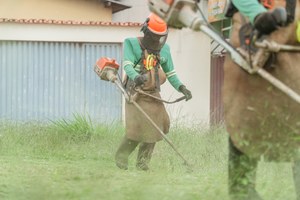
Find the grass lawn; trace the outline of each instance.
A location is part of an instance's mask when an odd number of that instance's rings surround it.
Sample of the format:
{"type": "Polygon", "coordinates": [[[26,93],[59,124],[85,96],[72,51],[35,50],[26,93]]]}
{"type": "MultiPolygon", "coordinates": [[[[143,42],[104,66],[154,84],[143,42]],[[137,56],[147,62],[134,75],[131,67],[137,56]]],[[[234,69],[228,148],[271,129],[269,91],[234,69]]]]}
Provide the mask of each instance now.
{"type": "MultiPolygon", "coordinates": [[[[192,165],[193,172],[188,171],[182,160],[175,153],[164,141],[157,143],[150,166],[152,170],[145,172],[135,169],[136,150],[131,156],[129,170],[124,171],[117,168],[114,162],[114,154],[123,136],[124,128],[119,124],[93,126],[86,120],[77,118],[77,120],[69,122],[62,120],[49,125],[1,123],[0,128],[0,199],[20,200],[25,199],[35,200],[58,199],[65,200],[69,199],[96,200],[186,200],[224,200],[229,199],[227,193],[227,134],[222,127],[209,130],[202,127],[186,128],[178,126],[172,127],[169,137],[177,148],[192,165]]],[[[291,167],[290,163],[268,163],[260,162],[258,171],[257,190],[267,200],[294,200],[295,198],[291,167]]]]}

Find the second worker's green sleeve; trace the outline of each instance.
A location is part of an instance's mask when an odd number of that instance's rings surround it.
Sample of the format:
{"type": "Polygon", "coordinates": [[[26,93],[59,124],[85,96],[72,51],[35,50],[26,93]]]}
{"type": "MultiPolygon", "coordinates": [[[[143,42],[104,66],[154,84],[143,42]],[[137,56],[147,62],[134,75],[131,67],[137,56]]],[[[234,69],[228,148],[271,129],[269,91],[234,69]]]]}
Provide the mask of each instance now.
{"type": "Polygon", "coordinates": [[[262,4],[261,4],[256,0],[232,0],[232,2],[235,6],[240,12],[240,13],[249,18],[250,22],[253,23],[256,16],[261,13],[267,11],[266,8],[264,8],[262,4]]]}

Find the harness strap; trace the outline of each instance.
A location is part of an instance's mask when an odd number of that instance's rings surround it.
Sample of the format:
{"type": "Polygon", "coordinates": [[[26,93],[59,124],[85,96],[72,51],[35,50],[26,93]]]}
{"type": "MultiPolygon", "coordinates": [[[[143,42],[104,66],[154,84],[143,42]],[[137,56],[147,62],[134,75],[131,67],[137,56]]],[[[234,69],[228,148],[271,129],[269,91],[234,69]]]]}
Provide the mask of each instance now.
{"type": "MultiPolygon", "coordinates": [[[[128,81],[129,79],[127,74],[124,75],[126,75],[125,78],[124,82],[123,83],[124,88],[126,88],[128,83],[128,81]]],[[[141,59],[141,58],[134,64],[133,68],[134,68],[140,63],[141,59]]]]}
{"type": "Polygon", "coordinates": [[[160,83],[158,70],[159,64],[159,63],[158,61],[155,67],[155,86],[157,91],[160,92],[160,83]]]}
{"type": "Polygon", "coordinates": [[[135,88],[135,91],[139,94],[147,96],[153,98],[155,100],[160,101],[158,102],[163,102],[168,104],[172,104],[183,100],[186,99],[185,96],[180,97],[173,101],[167,101],[163,99],[150,94],[151,93],[148,93],[138,88],[135,88]]]}
{"type": "MultiPolygon", "coordinates": [[[[155,58],[156,56],[157,62],[155,64],[154,68],[155,76],[154,74],[155,84],[155,91],[161,92],[160,91],[160,82],[159,77],[158,68],[160,65],[159,52],[158,54],[154,54],[155,58]]],[[[140,60],[140,64],[144,67],[142,67],[141,73],[145,73],[149,70],[151,70],[152,69],[147,69],[143,60],[146,59],[146,61],[149,61],[150,59],[146,58],[146,54],[145,51],[148,54],[147,49],[143,46],[139,37],[138,36],[138,41],[140,45],[142,52],[142,53],[140,60]]],[[[150,56],[152,55],[148,55],[148,58],[150,56]]],[[[147,65],[148,62],[146,62],[147,65]]],[[[152,59],[154,58],[150,58],[152,59]]]]}

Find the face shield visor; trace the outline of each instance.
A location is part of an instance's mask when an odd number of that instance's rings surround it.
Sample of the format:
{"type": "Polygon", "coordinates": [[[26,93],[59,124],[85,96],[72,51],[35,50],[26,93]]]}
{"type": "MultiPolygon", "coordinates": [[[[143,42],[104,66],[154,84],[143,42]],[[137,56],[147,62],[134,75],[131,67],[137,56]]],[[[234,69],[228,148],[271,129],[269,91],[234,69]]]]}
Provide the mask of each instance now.
{"type": "Polygon", "coordinates": [[[162,33],[157,33],[150,31],[147,27],[145,31],[144,29],[144,36],[141,41],[143,46],[148,50],[156,52],[159,52],[166,42],[168,34],[168,31],[165,31],[167,32],[160,34],[162,33]]]}

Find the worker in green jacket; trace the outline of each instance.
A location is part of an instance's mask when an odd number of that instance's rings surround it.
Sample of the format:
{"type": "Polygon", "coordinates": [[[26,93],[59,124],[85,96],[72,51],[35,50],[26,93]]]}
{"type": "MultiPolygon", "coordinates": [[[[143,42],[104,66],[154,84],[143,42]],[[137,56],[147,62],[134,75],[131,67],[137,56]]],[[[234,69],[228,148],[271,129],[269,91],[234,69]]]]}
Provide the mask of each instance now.
{"type": "MultiPolygon", "coordinates": [[[[153,96],[160,98],[160,85],[164,83],[167,79],[173,87],[184,95],[187,101],[192,98],[192,94],[179,79],[174,68],[169,46],[165,44],[168,34],[168,29],[166,23],[155,14],[151,14],[144,23],[141,30],[145,35],[142,37],[127,38],[124,42],[123,59],[123,68],[126,73],[125,87],[129,94],[135,96],[135,100],[139,105],[149,116],[162,131],[167,135],[170,125],[170,121],[164,105],[161,101],[156,100],[149,96],[137,93],[136,87],[153,96]]],[[[136,166],[138,169],[145,170],[149,169],[148,165],[156,142],[162,140],[162,136],[136,108],[135,106],[128,102],[125,103],[125,113],[126,133],[116,153],[115,157],[116,165],[122,169],[128,169],[128,158],[139,144],[136,166]]]]}

